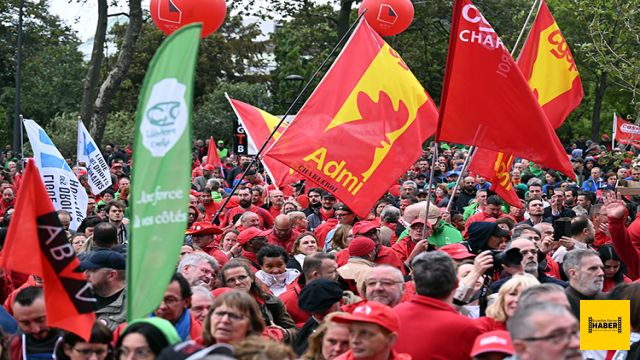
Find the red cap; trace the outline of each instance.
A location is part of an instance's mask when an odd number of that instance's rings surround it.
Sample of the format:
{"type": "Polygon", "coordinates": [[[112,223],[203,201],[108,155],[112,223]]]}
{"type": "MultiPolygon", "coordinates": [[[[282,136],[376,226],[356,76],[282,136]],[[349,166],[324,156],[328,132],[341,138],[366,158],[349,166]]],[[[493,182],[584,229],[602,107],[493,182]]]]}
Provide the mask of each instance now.
{"type": "Polygon", "coordinates": [[[443,252],[447,254],[452,258],[456,260],[462,260],[471,258],[475,258],[474,254],[470,253],[466,246],[460,243],[456,243],[454,244],[450,244],[442,246],[438,250],[443,252]]]}
{"type": "Polygon", "coordinates": [[[360,236],[353,239],[350,243],[348,247],[349,255],[352,256],[362,256],[370,254],[375,248],[375,243],[372,239],[365,237],[360,236]]]}
{"type": "Polygon", "coordinates": [[[234,289],[226,287],[220,287],[222,288],[218,288],[211,291],[211,294],[216,298],[221,295],[227,292],[231,291],[235,290],[234,289]]]}
{"type": "Polygon", "coordinates": [[[415,224],[421,224],[426,225],[428,228],[432,228],[433,225],[429,222],[425,222],[425,220],[419,217],[417,218],[411,222],[410,227],[414,225],[415,224]]]}
{"type": "Polygon", "coordinates": [[[380,227],[380,223],[377,219],[373,221],[361,221],[354,224],[352,231],[354,236],[361,235],[363,235],[372,230],[380,227]]]}
{"type": "Polygon", "coordinates": [[[217,226],[211,224],[207,222],[195,222],[190,229],[185,232],[186,235],[213,235],[220,234],[224,231],[217,226]]]}
{"type": "Polygon", "coordinates": [[[364,322],[376,324],[392,332],[397,332],[399,329],[399,320],[391,308],[383,304],[374,301],[370,301],[355,308],[351,314],[343,315],[337,315],[331,318],[332,321],[341,323],[364,322]]]}
{"type": "Polygon", "coordinates": [[[205,170],[212,171],[216,168],[214,166],[210,164],[206,164],[203,168],[205,170]]]}
{"type": "Polygon", "coordinates": [[[241,231],[237,237],[237,242],[241,245],[243,245],[248,242],[252,239],[259,236],[265,236],[269,234],[270,232],[269,230],[263,231],[258,228],[254,227],[249,228],[241,231]]]}
{"type": "Polygon", "coordinates": [[[496,352],[510,355],[514,355],[514,351],[509,333],[503,330],[496,330],[480,334],[475,340],[470,356],[473,357],[490,352],[496,352]]]}

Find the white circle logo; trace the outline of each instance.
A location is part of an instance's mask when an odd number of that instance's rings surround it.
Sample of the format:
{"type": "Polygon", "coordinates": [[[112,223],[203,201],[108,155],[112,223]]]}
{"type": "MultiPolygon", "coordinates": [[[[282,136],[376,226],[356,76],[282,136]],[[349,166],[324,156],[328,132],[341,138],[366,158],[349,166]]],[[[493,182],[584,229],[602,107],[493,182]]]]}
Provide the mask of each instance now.
{"type": "Polygon", "coordinates": [[[161,157],[171,150],[183,133],[186,127],[188,115],[187,107],[184,99],[186,90],[186,86],[180,83],[174,78],[167,78],[156,83],[153,87],[150,96],[143,113],[143,117],[141,127],[141,131],[143,139],[143,145],[150,151],[152,156],[157,157],[161,157]]]}

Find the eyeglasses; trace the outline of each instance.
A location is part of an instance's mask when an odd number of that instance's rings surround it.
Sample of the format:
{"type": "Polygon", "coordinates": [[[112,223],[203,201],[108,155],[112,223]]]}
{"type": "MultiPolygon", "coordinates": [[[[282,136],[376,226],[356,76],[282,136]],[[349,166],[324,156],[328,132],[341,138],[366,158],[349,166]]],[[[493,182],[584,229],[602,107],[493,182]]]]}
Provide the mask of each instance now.
{"type": "Polygon", "coordinates": [[[366,287],[371,288],[369,287],[374,287],[378,284],[383,287],[390,287],[396,284],[404,283],[402,282],[404,281],[383,280],[370,280],[365,282],[366,287]]]}
{"type": "Polygon", "coordinates": [[[240,275],[240,276],[233,278],[229,278],[225,280],[226,285],[235,284],[236,282],[240,282],[244,281],[250,277],[246,275],[240,275]]]}
{"type": "Polygon", "coordinates": [[[153,357],[154,355],[149,347],[144,347],[132,349],[129,349],[122,347],[118,351],[118,359],[125,359],[131,356],[135,359],[147,359],[153,357]]]}
{"type": "Polygon", "coordinates": [[[549,341],[557,345],[568,342],[575,337],[580,338],[580,330],[572,330],[570,331],[561,331],[553,332],[549,335],[538,337],[532,337],[521,339],[527,341],[549,341]]]}
{"type": "Polygon", "coordinates": [[[103,349],[83,349],[73,348],[74,352],[75,351],[83,357],[88,358],[92,355],[90,354],[95,354],[97,358],[105,358],[108,353],[110,353],[110,349],[105,350],[103,349]]]}
{"type": "Polygon", "coordinates": [[[222,310],[218,311],[214,311],[212,314],[213,317],[219,320],[227,316],[229,320],[234,321],[240,321],[244,319],[246,315],[225,311],[220,311],[222,310]]]}
{"type": "Polygon", "coordinates": [[[192,213],[190,211],[189,216],[197,217],[196,216],[198,215],[194,213],[192,213]]]}

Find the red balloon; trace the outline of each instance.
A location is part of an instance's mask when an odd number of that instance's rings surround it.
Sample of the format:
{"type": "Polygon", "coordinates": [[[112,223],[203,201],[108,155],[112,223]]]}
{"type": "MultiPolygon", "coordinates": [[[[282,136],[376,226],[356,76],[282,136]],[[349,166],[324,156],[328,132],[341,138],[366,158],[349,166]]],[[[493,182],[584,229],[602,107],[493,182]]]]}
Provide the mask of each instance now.
{"type": "Polygon", "coordinates": [[[364,16],[369,25],[382,36],[391,36],[399,34],[408,28],[412,21],[414,16],[414,9],[410,0],[364,0],[359,9],[359,15],[366,9],[367,10],[364,16]]]}
{"type": "Polygon", "coordinates": [[[158,28],[163,32],[168,35],[184,25],[200,21],[203,25],[201,35],[203,38],[216,31],[223,23],[226,13],[226,5],[225,0],[150,0],[150,11],[152,19],[158,28]]]}

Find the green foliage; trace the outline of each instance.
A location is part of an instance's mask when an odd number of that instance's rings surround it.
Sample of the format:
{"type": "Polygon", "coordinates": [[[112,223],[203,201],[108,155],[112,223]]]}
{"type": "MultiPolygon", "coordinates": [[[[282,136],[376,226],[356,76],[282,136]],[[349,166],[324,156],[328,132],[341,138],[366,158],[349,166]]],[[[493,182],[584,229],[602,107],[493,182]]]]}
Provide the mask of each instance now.
{"type": "Polygon", "coordinates": [[[117,112],[113,112],[109,115],[103,138],[103,144],[112,143],[116,144],[123,148],[126,144],[133,143],[134,132],[135,128],[135,114],[124,111],[117,112]]]}
{"type": "MultiPolygon", "coordinates": [[[[55,116],[49,123],[44,126],[38,121],[36,120],[37,123],[42,126],[58,149],[64,158],[74,159],[75,161],[77,148],[77,130],[78,112],[74,113],[62,113],[55,116]]],[[[31,153],[31,148],[29,145],[25,145],[25,150],[29,149],[31,153]]],[[[28,140],[25,135],[25,144],[28,140]]]]}
{"type": "Polygon", "coordinates": [[[262,84],[251,84],[250,83],[222,83],[212,92],[204,96],[202,103],[193,115],[193,137],[197,139],[208,139],[211,135],[217,140],[224,140],[226,144],[232,143],[233,127],[236,116],[224,95],[225,91],[232,98],[245,102],[269,112],[272,104],[266,85],[262,84]]]}
{"type": "MultiPolygon", "coordinates": [[[[195,103],[200,104],[204,95],[214,91],[221,82],[236,82],[245,81],[258,84],[266,79],[267,75],[254,71],[265,67],[266,61],[264,56],[267,51],[267,43],[263,41],[254,41],[261,33],[257,24],[243,25],[240,16],[227,16],[223,25],[219,30],[201,41],[196,70],[196,82],[194,92],[195,103]]],[[[132,63],[122,84],[121,89],[115,97],[112,107],[115,111],[123,111],[134,113],[137,106],[137,101],[148,66],[154,54],[166,36],[149,20],[143,25],[132,63]]],[[[113,32],[116,37],[116,43],[120,43],[127,26],[118,25],[114,27],[113,32]]],[[[112,62],[118,56],[117,52],[108,60],[112,62]]]]}

